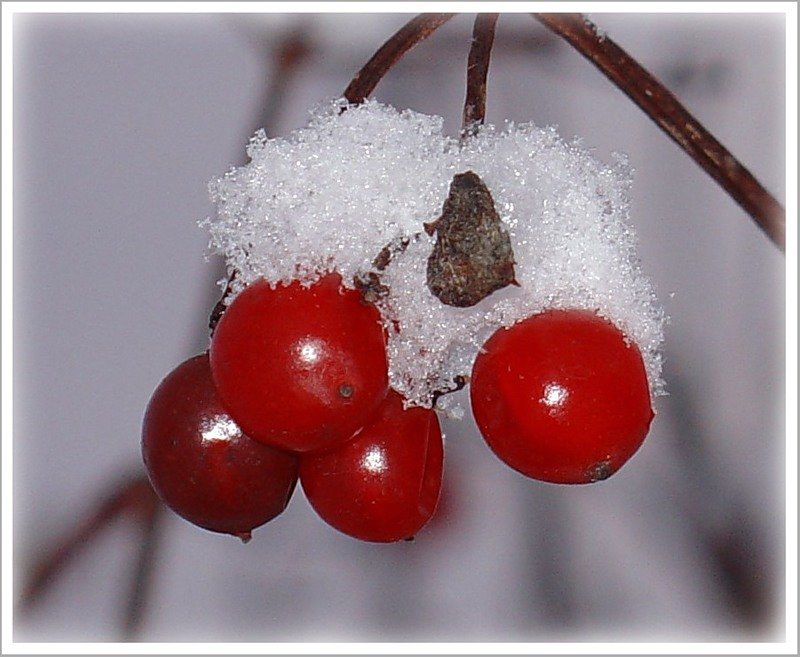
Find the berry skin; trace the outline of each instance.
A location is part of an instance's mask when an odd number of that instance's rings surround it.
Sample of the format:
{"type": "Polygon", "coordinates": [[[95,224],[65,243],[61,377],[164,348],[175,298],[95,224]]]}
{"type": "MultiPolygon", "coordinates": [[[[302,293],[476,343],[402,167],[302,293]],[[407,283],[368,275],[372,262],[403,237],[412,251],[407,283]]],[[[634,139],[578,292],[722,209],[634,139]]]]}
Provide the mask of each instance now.
{"type": "Polygon", "coordinates": [[[473,366],[470,395],[473,414],[483,437],[496,455],[512,468],[532,478],[555,483],[589,483],[606,478],[617,471],[641,446],[653,417],[646,374],[640,352],[613,324],[587,310],[550,310],[524,320],[509,328],[501,328],[485,343],[473,366]]]}
{"type": "Polygon", "coordinates": [[[253,439],[294,452],[307,452],[327,447],[348,439],[366,424],[389,390],[384,333],[377,308],[362,302],[359,292],[343,288],[339,274],[328,274],[308,288],[297,282],[273,289],[264,279],[255,282],[242,291],[225,312],[215,330],[210,349],[212,374],[219,393],[230,413],[253,439]]]}
{"type": "Polygon", "coordinates": [[[287,505],[297,482],[298,460],[295,455],[261,444],[244,435],[224,409],[213,385],[207,354],[188,359],[170,373],[156,389],[148,405],[143,423],[142,444],[143,459],[152,485],[165,504],[188,521],[212,531],[233,534],[245,540],[249,539],[251,530],[278,516],[287,505]]]}
{"type": "Polygon", "coordinates": [[[433,515],[440,494],[443,465],[443,444],[438,420],[434,411],[422,408],[403,409],[401,396],[392,390],[379,409],[373,421],[352,440],[331,450],[301,457],[300,481],[309,502],[321,518],[338,530],[360,540],[376,542],[392,542],[413,537],[433,515]]]}

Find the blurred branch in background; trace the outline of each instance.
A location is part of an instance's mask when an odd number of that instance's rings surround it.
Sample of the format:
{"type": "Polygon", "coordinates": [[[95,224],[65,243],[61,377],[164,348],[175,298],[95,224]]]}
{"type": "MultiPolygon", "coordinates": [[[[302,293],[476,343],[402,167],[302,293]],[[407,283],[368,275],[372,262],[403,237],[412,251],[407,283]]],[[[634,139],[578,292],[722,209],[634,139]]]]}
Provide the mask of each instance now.
{"type": "Polygon", "coordinates": [[[300,14],[281,32],[273,36],[255,28],[243,17],[233,14],[234,24],[263,56],[265,61],[265,68],[269,73],[269,78],[264,86],[263,99],[257,106],[258,114],[255,118],[253,127],[246,136],[249,137],[257,129],[264,129],[268,136],[275,136],[275,126],[281,121],[281,114],[285,106],[285,98],[301,69],[316,49],[312,35],[314,24],[313,16],[300,14]]]}
{"type": "Polygon", "coordinates": [[[720,475],[720,468],[709,448],[709,440],[697,406],[698,396],[676,365],[669,374],[672,418],[676,430],[670,433],[675,459],[683,475],[679,488],[673,492],[685,522],[691,526],[702,553],[716,577],[721,595],[725,598],[725,606],[731,611],[742,628],[754,632],[763,631],[774,614],[774,599],[769,595],[777,580],[776,574],[768,569],[769,560],[759,535],[756,510],[730,483],[726,477],[720,475]]]}
{"type": "Polygon", "coordinates": [[[580,14],[533,14],[541,23],[564,39],[590,61],[635,103],[724,189],[753,219],[781,251],[785,251],[785,210],[777,201],[727,149],[687,111],[677,98],[636,61],[585,17],[580,14]]]}
{"type": "Polygon", "coordinates": [[[120,519],[127,518],[139,525],[142,535],[142,540],[138,547],[138,558],[132,571],[128,597],[122,620],[122,634],[126,641],[132,639],[139,629],[152,583],[153,557],[160,525],[159,520],[165,509],[144,475],[126,476],[115,485],[69,534],[63,537],[52,547],[45,551],[43,558],[33,568],[17,604],[17,612],[24,614],[31,610],[41,599],[53,583],[111,524],[120,519]]]}

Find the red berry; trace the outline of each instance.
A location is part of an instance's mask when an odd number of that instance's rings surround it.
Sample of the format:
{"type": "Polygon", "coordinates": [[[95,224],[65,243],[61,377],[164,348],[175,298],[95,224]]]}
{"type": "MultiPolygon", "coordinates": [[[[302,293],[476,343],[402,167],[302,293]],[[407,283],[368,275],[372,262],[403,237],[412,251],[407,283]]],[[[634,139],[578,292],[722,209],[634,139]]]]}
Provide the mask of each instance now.
{"type": "Polygon", "coordinates": [[[580,310],[551,310],[524,320],[509,328],[501,328],[485,343],[474,363],[470,391],[473,415],[484,438],[496,455],[511,467],[532,478],[555,483],[587,483],[606,478],[615,472],[638,450],[646,435],[653,417],[646,374],[639,350],[613,324],[591,312],[580,310]]]}
{"type": "Polygon", "coordinates": [[[343,533],[365,541],[391,542],[410,538],[424,526],[434,513],[441,488],[443,461],[443,444],[438,420],[433,410],[420,408],[404,410],[401,396],[392,390],[381,406],[374,420],[351,441],[323,453],[305,455],[301,458],[300,480],[309,502],[323,520],[343,533]]]}
{"type": "Polygon", "coordinates": [[[348,439],[368,422],[389,389],[384,333],[376,307],[363,303],[358,291],[342,288],[339,274],[329,274],[307,288],[298,282],[273,288],[264,280],[256,281],[240,293],[223,315],[215,330],[210,349],[211,367],[215,383],[228,411],[251,437],[264,443],[298,452],[312,451],[348,439]]]}
{"type": "Polygon", "coordinates": [[[224,409],[213,385],[207,354],[188,359],[170,373],[156,389],[148,405],[143,423],[142,446],[143,458],[152,485],[163,501],[186,520],[210,530],[249,538],[250,531],[279,515],[287,505],[297,481],[298,460],[296,456],[253,441],[244,434],[224,409]]]}

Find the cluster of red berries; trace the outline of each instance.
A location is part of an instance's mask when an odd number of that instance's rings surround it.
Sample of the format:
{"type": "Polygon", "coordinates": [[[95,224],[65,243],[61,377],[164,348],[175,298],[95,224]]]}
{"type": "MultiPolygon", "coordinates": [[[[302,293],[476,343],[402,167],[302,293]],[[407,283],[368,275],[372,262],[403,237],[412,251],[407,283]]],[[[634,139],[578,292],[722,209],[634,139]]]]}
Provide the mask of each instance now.
{"type": "MultiPolygon", "coordinates": [[[[328,274],[309,287],[297,283],[274,287],[262,280],[247,286],[230,305],[216,327],[208,353],[184,362],[164,379],[153,395],[145,415],[142,442],[144,460],[152,484],[165,503],[184,518],[204,528],[249,538],[250,531],[283,512],[299,479],[310,504],[325,521],[346,534],[367,541],[390,542],[413,537],[433,515],[442,483],[443,440],[435,411],[418,407],[404,408],[402,396],[389,388],[385,333],[377,310],[356,291],[344,287],[338,274],[328,274]]],[[[531,477],[551,482],[584,483],[608,477],[640,447],[653,417],[645,371],[639,351],[610,323],[587,311],[558,310],[542,313],[492,335],[476,358],[471,379],[471,403],[475,419],[490,448],[511,467],[531,477]]]]}

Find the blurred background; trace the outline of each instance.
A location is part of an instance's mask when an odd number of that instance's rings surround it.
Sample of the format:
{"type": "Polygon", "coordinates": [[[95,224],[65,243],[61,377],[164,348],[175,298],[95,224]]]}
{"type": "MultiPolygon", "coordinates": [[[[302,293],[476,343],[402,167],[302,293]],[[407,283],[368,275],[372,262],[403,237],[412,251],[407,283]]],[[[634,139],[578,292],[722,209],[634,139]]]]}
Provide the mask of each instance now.
{"type": "MultiPolygon", "coordinates": [[[[639,235],[641,260],[669,314],[664,373],[670,395],[657,399],[657,416],[642,450],[613,478],[591,486],[561,487],[525,479],[492,457],[470,419],[442,422],[447,437],[444,490],[439,512],[413,543],[373,546],[340,535],[316,517],[299,488],[285,513],[256,532],[249,544],[198,529],[170,513],[163,514],[152,554],[152,577],[138,623],[128,635],[121,634],[142,539],[142,528],[128,516],[111,523],[14,618],[15,641],[308,641],[586,641],[782,641],[784,636],[784,327],[785,259],[737,205],[590,64],[525,13],[500,16],[489,74],[487,122],[526,121],[557,126],[563,137],[581,136],[601,159],[626,151],[636,171],[630,219],[639,235]]],[[[310,107],[341,94],[354,74],[409,14],[17,14],[14,18],[14,584],[19,600],[36,564],[126,477],[141,474],[139,436],[143,411],[155,386],[177,363],[207,348],[207,316],[220,295],[221,261],[207,257],[207,234],[196,223],[214,212],[205,190],[208,180],[245,161],[245,142],[259,126],[278,137],[304,125],[310,107]]],[[[594,21],[672,90],[694,114],[781,202],[785,202],[785,28],[783,15],[592,14],[594,21]]],[[[379,85],[373,97],[387,104],[445,116],[447,133],[458,134],[473,15],[460,15],[407,55],[379,85]]]]}

